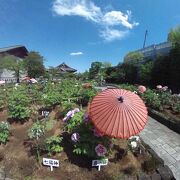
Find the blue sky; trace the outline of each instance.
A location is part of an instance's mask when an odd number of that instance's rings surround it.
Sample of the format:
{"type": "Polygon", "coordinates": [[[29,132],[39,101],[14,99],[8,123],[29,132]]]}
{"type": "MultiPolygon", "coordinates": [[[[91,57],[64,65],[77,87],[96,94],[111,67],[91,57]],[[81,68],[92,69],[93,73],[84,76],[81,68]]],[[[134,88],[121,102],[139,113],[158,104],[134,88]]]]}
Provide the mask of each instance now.
{"type": "Polygon", "coordinates": [[[0,0],[0,47],[5,47],[18,44],[25,45],[29,51],[33,50],[39,52],[45,59],[45,63],[46,67],[51,66],[56,66],[63,62],[65,62],[72,67],[82,72],[88,69],[93,61],[107,61],[115,65],[122,61],[125,54],[131,51],[141,48],[143,44],[144,34],[146,29],[148,30],[147,45],[166,41],[169,30],[174,27],[180,24],[180,0],[120,0],[0,0]]]}

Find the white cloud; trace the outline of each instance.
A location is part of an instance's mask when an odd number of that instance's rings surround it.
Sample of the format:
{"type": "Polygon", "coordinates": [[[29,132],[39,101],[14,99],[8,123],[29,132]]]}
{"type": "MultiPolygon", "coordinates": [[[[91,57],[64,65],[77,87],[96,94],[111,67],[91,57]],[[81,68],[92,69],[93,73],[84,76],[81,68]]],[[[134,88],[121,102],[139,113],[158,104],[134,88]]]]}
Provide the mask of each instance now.
{"type": "Polygon", "coordinates": [[[124,13],[120,11],[109,10],[109,12],[104,12],[101,8],[97,6],[90,0],[54,0],[53,6],[52,9],[54,13],[60,16],[79,16],[84,18],[89,21],[96,23],[101,27],[99,28],[103,28],[99,35],[107,41],[112,41],[118,39],[120,39],[127,35],[127,29],[133,29],[134,27],[139,25],[139,23],[135,22],[130,22],[131,16],[131,11],[126,11],[126,13],[124,13]],[[116,29],[114,29],[114,26],[116,26],[116,29]],[[122,28],[124,29],[126,30],[122,30],[122,28]]]}
{"type": "Polygon", "coordinates": [[[112,29],[111,27],[111,29],[107,28],[107,29],[100,31],[100,35],[105,41],[109,42],[119,39],[119,40],[123,38],[127,35],[129,31],[121,31],[116,29],[112,29]]]}
{"type": "Polygon", "coordinates": [[[55,2],[53,4],[53,11],[58,15],[63,16],[67,15],[68,16],[80,16],[86,18],[88,20],[95,21],[93,22],[98,22],[101,15],[101,9],[94,4],[93,2],[85,0],[55,0],[55,2]]]}
{"type": "Polygon", "coordinates": [[[107,25],[112,26],[117,25],[121,25],[129,29],[132,29],[135,25],[139,25],[136,23],[131,23],[128,21],[130,17],[131,13],[132,12],[128,11],[127,14],[123,14],[121,11],[111,11],[107,13],[106,13],[103,18],[103,22],[107,25]]]}
{"type": "Polygon", "coordinates": [[[83,54],[83,52],[73,52],[69,54],[72,56],[84,55],[83,54]]]}

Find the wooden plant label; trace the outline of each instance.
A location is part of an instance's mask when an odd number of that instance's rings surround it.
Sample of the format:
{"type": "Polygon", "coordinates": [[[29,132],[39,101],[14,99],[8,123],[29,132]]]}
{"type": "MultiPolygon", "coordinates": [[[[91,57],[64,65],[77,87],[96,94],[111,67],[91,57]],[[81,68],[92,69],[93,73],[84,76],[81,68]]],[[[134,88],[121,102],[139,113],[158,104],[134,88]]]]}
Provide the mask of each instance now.
{"type": "Polygon", "coordinates": [[[50,166],[51,171],[53,171],[53,167],[59,167],[59,160],[51,159],[47,158],[43,158],[43,165],[48,166],[50,166]]]}
{"type": "Polygon", "coordinates": [[[108,164],[108,159],[103,159],[101,160],[92,160],[92,166],[98,166],[98,171],[100,171],[102,165],[103,166],[104,166],[108,164]]]}
{"type": "Polygon", "coordinates": [[[47,118],[50,112],[48,111],[42,111],[42,116],[46,118],[47,118]]]}

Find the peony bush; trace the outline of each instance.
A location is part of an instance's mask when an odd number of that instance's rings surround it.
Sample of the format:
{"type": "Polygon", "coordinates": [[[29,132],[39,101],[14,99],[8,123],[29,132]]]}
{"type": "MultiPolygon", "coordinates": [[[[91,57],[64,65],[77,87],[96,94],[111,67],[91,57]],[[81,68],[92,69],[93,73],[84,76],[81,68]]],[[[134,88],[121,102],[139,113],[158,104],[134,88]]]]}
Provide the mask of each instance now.
{"type": "Polygon", "coordinates": [[[8,138],[10,134],[10,129],[9,131],[10,127],[10,126],[8,122],[3,121],[1,122],[0,123],[0,145],[1,143],[5,144],[8,140],[8,138]]]}
{"type": "Polygon", "coordinates": [[[77,108],[68,112],[63,120],[65,124],[65,130],[69,133],[70,137],[70,140],[73,145],[73,153],[77,154],[78,155],[83,155],[87,156],[91,158],[102,158],[106,157],[111,154],[112,143],[112,139],[109,137],[105,136],[96,130],[91,122],[87,112],[81,111],[77,108]]]}

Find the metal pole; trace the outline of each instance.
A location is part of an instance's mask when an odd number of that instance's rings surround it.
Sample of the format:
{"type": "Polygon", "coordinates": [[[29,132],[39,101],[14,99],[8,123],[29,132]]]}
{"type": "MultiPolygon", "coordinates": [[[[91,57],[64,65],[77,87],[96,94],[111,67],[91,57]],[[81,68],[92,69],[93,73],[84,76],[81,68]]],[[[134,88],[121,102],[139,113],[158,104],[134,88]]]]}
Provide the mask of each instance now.
{"type": "Polygon", "coordinates": [[[145,48],[146,40],[148,31],[146,29],[145,34],[143,46],[143,48],[145,48]]]}

